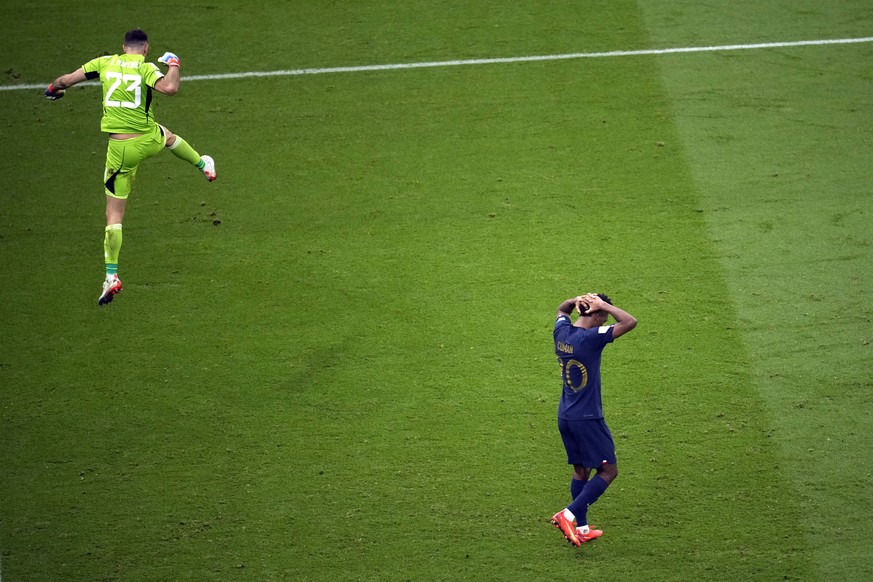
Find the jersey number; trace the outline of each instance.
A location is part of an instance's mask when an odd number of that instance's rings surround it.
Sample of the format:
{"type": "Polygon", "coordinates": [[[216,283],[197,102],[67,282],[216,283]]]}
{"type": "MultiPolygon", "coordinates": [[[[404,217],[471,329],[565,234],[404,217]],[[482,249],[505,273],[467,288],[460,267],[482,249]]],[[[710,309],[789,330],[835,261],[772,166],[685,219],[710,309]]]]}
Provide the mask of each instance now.
{"type": "Polygon", "coordinates": [[[575,392],[581,391],[587,384],[587,369],[582,363],[574,359],[564,361],[559,358],[559,364],[562,368],[562,374],[564,382],[567,386],[575,392]],[[574,382],[573,378],[575,375],[578,381],[574,382]],[[574,369],[576,372],[574,375],[574,369]]]}
{"type": "Polygon", "coordinates": [[[106,78],[114,81],[106,92],[105,103],[106,107],[121,107],[133,109],[138,108],[141,102],[142,76],[133,74],[124,74],[116,72],[106,72],[106,78]],[[133,93],[134,101],[120,101],[112,99],[113,94],[123,82],[127,84],[123,91],[133,93]]]}

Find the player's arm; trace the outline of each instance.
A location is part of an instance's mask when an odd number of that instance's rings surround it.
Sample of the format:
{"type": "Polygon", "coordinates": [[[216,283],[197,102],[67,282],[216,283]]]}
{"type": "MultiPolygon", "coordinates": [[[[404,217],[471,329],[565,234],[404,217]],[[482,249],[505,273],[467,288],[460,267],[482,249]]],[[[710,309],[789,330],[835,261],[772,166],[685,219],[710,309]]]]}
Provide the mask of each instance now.
{"type": "Polygon", "coordinates": [[[157,80],[154,85],[154,89],[161,93],[172,96],[178,92],[181,83],[180,70],[180,60],[175,54],[168,52],[157,60],[168,67],[166,74],[157,80]]]}
{"type": "Polygon", "coordinates": [[[597,294],[588,294],[582,298],[583,307],[587,304],[586,314],[600,310],[604,311],[613,317],[616,322],[613,326],[613,340],[635,328],[637,324],[636,318],[622,309],[603,301],[597,294]]]}
{"type": "Polygon", "coordinates": [[[580,304],[583,299],[583,296],[576,296],[578,297],[571,298],[561,303],[557,310],[556,317],[559,317],[563,315],[571,317],[574,309],[578,309],[580,304]]]}
{"type": "Polygon", "coordinates": [[[48,86],[44,93],[48,99],[55,100],[63,97],[65,89],[86,80],[86,74],[82,68],[80,68],[72,72],[59,77],[48,86]]]}

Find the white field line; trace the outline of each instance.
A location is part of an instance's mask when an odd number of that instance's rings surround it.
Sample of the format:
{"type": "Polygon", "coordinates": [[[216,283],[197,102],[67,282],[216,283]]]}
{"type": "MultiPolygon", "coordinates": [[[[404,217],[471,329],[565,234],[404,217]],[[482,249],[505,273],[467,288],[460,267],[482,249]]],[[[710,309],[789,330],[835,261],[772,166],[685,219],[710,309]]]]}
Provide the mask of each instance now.
{"type": "MultiPolygon", "coordinates": [[[[450,67],[472,65],[503,64],[593,58],[601,58],[727,51],[826,45],[864,43],[873,42],[873,37],[833,39],[781,42],[657,49],[631,50],[585,53],[572,53],[568,54],[460,60],[340,67],[245,72],[186,76],[183,81],[226,80],[259,77],[274,77],[395,70],[440,67],[450,67]]],[[[0,91],[28,90],[45,88],[48,83],[43,84],[0,85],[0,91]]],[[[80,83],[80,85],[99,85],[96,81],[80,83]]]]}

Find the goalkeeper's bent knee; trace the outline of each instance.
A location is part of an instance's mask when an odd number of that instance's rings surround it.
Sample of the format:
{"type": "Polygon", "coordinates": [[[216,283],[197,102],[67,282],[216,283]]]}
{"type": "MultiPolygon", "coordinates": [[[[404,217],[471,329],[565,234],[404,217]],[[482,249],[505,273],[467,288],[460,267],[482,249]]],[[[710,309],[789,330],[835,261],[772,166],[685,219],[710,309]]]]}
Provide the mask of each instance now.
{"type": "Polygon", "coordinates": [[[165,146],[176,156],[196,166],[200,161],[201,157],[199,153],[194,150],[182,137],[175,133],[175,139],[172,145],[165,146]]]}

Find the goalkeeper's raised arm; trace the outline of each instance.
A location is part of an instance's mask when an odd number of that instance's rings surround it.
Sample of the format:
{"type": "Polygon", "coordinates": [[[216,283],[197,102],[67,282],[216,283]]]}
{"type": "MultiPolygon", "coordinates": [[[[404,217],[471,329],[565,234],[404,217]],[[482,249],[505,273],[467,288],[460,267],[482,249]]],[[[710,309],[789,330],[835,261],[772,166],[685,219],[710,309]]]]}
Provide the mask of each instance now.
{"type": "Polygon", "coordinates": [[[178,56],[171,52],[167,52],[159,58],[158,62],[166,65],[168,69],[165,75],[155,83],[155,90],[167,95],[174,95],[178,92],[181,83],[180,70],[180,60],[178,56]]]}

